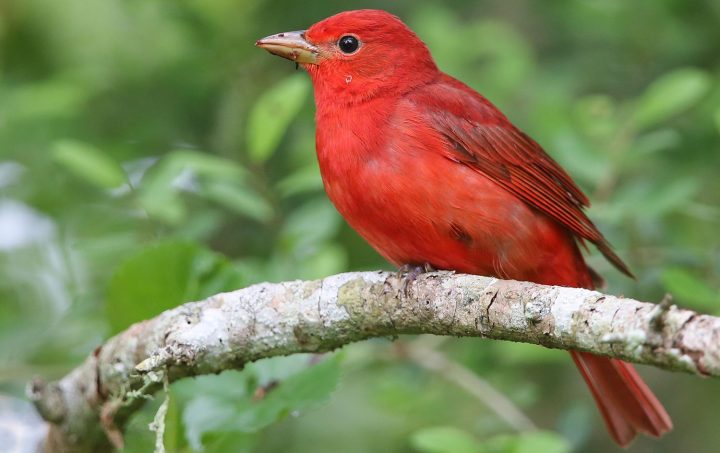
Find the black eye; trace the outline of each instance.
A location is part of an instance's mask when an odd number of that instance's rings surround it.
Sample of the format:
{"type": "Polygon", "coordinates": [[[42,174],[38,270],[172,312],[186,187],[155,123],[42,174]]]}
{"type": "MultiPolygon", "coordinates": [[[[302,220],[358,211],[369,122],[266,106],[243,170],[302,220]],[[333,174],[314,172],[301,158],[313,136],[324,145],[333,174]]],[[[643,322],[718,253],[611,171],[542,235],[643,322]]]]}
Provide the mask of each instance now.
{"type": "Polygon", "coordinates": [[[360,44],[357,38],[353,36],[349,35],[345,35],[339,39],[338,44],[339,48],[343,53],[350,54],[354,52],[358,49],[360,44]]]}

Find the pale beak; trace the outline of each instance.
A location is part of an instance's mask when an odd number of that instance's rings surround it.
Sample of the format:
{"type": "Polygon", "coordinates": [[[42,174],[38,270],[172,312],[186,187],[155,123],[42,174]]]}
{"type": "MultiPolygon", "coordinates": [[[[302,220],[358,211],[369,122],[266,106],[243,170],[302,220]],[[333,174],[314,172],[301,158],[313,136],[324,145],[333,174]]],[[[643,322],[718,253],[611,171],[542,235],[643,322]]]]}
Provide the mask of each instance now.
{"type": "Polygon", "coordinates": [[[305,30],[302,31],[286,32],[273,35],[258,40],[255,45],[264,49],[271,53],[293,61],[297,63],[310,64],[318,64],[319,49],[305,40],[305,30]]]}

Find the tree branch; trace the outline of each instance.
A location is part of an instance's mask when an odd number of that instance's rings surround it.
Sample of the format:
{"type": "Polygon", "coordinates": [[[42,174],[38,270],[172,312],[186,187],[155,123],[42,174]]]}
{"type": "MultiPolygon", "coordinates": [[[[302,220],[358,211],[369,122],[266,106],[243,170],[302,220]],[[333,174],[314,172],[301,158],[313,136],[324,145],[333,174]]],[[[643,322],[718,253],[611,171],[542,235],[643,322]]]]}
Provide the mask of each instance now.
{"type": "Polygon", "coordinates": [[[189,376],[242,368],[247,363],[262,358],[295,353],[329,351],[346,344],[368,338],[427,333],[441,335],[481,337],[537,344],[553,348],[581,350],[676,371],[683,371],[708,376],[720,376],[720,319],[665,304],[656,305],[580,289],[556,287],[444,272],[423,274],[406,289],[402,278],[386,271],[342,274],[315,281],[298,281],[273,284],[266,283],[188,303],[134,325],[100,346],[84,363],[58,382],[48,384],[37,379],[28,386],[28,395],[50,425],[47,448],[53,451],[95,451],[122,443],[122,429],[130,415],[140,407],[146,398],[167,383],[189,376]]]}

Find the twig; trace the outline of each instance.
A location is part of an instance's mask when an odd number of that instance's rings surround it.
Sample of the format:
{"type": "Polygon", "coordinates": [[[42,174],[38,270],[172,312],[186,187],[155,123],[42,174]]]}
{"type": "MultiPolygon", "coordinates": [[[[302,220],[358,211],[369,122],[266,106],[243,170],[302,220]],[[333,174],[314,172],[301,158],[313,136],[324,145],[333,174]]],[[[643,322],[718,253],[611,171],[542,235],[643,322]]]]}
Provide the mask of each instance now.
{"type": "Polygon", "coordinates": [[[163,387],[164,391],[164,399],[157,411],[152,422],[149,425],[149,429],[156,433],[155,444],[155,448],[154,453],[165,453],[164,439],[165,427],[165,421],[170,401],[169,381],[166,373],[164,376],[164,383],[163,387]]]}
{"type": "Polygon", "coordinates": [[[476,398],[494,412],[516,431],[525,431],[538,429],[532,420],[528,417],[510,400],[485,380],[481,378],[470,370],[458,363],[449,359],[443,354],[433,349],[409,344],[405,352],[413,361],[426,369],[436,373],[463,389],[476,398]]]}

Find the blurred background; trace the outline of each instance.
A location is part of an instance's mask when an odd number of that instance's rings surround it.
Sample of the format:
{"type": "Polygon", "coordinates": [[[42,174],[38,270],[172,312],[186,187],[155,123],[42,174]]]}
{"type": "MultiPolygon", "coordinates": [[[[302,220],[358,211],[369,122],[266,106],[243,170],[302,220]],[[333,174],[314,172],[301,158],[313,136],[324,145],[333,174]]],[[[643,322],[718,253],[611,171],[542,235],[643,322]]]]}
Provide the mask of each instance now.
{"type": "MultiPolygon", "coordinates": [[[[568,170],[594,201],[590,214],[639,277],[636,282],[623,277],[594,252],[588,261],[608,280],[607,292],[657,302],[669,291],[680,306],[720,315],[720,2],[675,0],[538,2],[527,0],[507,1],[348,1],[339,6],[322,1],[192,0],[5,0],[0,2],[0,437],[17,414],[33,415],[24,399],[24,384],[36,374],[51,379],[66,374],[107,337],[170,306],[257,282],[317,278],[348,270],[391,269],[341,219],[324,195],[315,159],[312,90],[307,76],[289,63],[253,47],[256,39],[276,32],[301,29],[342,9],[384,7],[399,15],[426,41],[441,68],[488,96],[568,170]]],[[[615,449],[568,354],[527,345],[466,339],[401,338],[397,345],[383,339],[349,346],[312,368],[308,355],[262,361],[243,370],[174,384],[165,441],[169,451],[398,452],[603,452],[615,449]],[[510,413],[490,408],[500,399],[515,409],[510,413]],[[499,393],[465,391],[491,384],[499,393]]],[[[720,443],[720,382],[639,367],[672,415],[677,428],[661,441],[640,439],[630,452],[715,451],[720,443]]],[[[147,426],[160,402],[153,401],[130,422],[126,452],[150,451],[154,441],[147,426]]]]}

